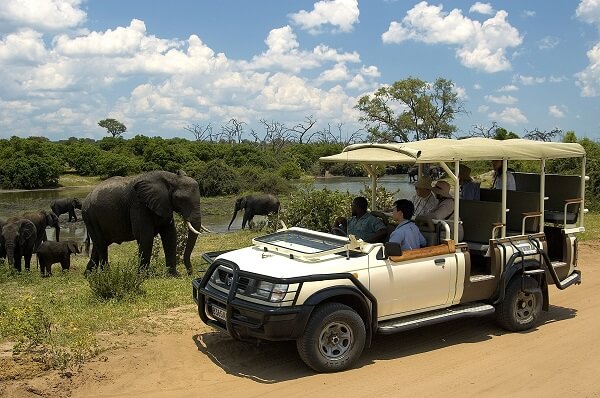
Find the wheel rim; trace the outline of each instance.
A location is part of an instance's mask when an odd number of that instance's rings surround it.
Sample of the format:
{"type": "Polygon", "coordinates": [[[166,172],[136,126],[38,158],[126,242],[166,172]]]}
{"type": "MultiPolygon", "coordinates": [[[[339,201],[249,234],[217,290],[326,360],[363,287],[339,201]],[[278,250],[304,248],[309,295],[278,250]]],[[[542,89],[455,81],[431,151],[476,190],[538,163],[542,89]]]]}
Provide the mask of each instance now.
{"type": "Polygon", "coordinates": [[[536,298],[534,294],[525,293],[521,291],[517,296],[516,300],[515,311],[515,319],[521,324],[530,322],[534,319],[534,315],[536,306],[536,298]]]}
{"type": "Polygon", "coordinates": [[[323,328],[319,338],[319,350],[322,355],[329,360],[338,360],[344,357],[345,355],[351,348],[353,343],[353,335],[352,330],[349,325],[343,322],[331,322],[323,328]]]}

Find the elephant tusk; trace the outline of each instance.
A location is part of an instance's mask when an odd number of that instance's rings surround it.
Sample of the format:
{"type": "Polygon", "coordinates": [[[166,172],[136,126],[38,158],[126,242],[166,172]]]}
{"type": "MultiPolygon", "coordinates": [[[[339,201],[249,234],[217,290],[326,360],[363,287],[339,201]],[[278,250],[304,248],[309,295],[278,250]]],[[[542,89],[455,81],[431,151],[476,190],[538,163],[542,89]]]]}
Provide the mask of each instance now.
{"type": "Polygon", "coordinates": [[[200,232],[193,228],[193,227],[189,221],[186,222],[186,223],[189,230],[197,235],[201,234],[200,233],[200,232]]]}
{"type": "Polygon", "coordinates": [[[205,232],[210,233],[214,233],[214,231],[210,230],[203,225],[201,223],[201,229],[205,232]]]}

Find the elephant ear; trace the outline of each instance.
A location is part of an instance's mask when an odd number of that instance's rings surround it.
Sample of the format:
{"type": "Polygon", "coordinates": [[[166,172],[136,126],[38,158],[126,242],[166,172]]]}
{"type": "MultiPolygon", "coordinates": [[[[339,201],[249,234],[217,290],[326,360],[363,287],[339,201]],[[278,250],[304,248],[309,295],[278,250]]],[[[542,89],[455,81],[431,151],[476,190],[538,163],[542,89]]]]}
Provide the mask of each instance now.
{"type": "Polygon", "coordinates": [[[137,194],[138,199],[143,203],[154,213],[158,215],[158,216],[167,220],[172,217],[173,209],[170,200],[168,188],[163,184],[157,181],[152,181],[148,179],[142,179],[135,183],[134,188],[137,194]]]}
{"type": "Polygon", "coordinates": [[[68,249],[71,254],[79,254],[80,252],[78,245],[75,242],[71,241],[67,241],[67,245],[68,249]]]}
{"type": "Polygon", "coordinates": [[[50,226],[54,226],[55,224],[55,223],[52,216],[56,217],[57,216],[53,213],[49,213],[45,211],[42,211],[40,212],[44,214],[46,221],[46,225],[50,226]]]}
{"type": "Polygon", "coordinates": [[[27,240],[36,238],[36,228],[34,224],[30,221],[28,220],[22,220],[19,227],[19,234],[21,242],[21,244],[24,244],[27,240]]]}

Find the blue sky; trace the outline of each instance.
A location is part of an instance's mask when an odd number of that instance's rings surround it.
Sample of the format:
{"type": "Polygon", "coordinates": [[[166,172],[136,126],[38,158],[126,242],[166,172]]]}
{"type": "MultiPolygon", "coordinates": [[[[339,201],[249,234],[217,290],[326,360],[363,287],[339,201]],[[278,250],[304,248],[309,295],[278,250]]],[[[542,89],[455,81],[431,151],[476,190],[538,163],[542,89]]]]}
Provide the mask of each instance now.
{"type": "Polygon", "coordinates": [[[128,126],[127,138],[137,134],[153,136],[193,138],[184,126],[210,124],[216,132],[232,118],[246,123],[246,131],[263,129],[260,120],[276,121],[291,127],[312,116],[317,130],[330,126],[349,134],[361,129],[354,106],[360,96],[374,92],[378,87],[412,76],[431,82],[440,77],[452,80],[468,112],[455,119],[460,135],[467,135],[476,126],[489,127],[493,123],[521,135],[527,130],[574,130],[578,136],[600,139],[600,0],[560,1],[539,0],[482,2],[466,1],[423,2],[402,0],[325,0],[321,1],[245,0],[196,1],[190,0],[0,0],[0,137],[39,135],[55,140],[72,136],[100,138],[107,133],[96,122],[107,117],[117,118],[128,126]]]}

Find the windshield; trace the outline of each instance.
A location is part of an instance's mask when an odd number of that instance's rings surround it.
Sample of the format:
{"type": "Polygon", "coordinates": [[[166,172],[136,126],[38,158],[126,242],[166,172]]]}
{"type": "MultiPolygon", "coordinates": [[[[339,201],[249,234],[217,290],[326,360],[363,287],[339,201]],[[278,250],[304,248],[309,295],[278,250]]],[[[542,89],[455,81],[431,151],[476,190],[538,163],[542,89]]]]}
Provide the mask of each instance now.
{"type": "Polygon", "coordinates": [[[334,238],[329,238],[300,231],[289,230],[285,231],[281,231],[265,236],[255,238],[255,242],[263,243],[301,253],[308,254],[313,254],[335,250],[343,250],[345,245],[342,240],[334,238]]]}

